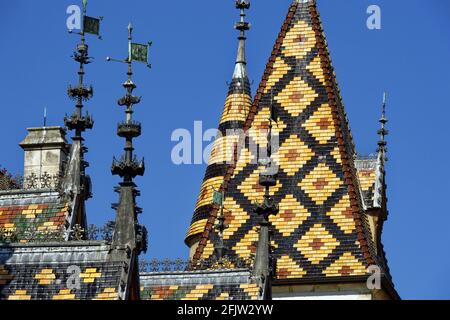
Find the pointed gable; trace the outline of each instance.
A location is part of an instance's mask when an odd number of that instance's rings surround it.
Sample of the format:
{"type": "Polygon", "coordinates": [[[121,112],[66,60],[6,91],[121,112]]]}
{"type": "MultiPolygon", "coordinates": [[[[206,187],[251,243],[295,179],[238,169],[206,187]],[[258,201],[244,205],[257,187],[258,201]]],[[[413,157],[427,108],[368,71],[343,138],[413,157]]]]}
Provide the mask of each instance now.
{"type": "MultiPolygon", "coordinates": [[[[349,127],[332,66],[315,1],[297,1],[293,2],[277,39],[245,125],[245,130],[251,132],[261,112],[266,112],[271,102],[279,117],[274,129],[279,139],[279,148],[274,151],[274,159],[279,166],[277,186],[271,189],[280,207],[279,215],[271,218],[274,234],[272,245],[277,263],[277,278],[318,278],[330,276],[350,276],[366,274],[366,268],[375,262],[376,257],[367,232],[367,223],[361,200],[353,157],[355,152],[349,127]]],[[[230,175],[226,182],[227,203],[234,203],[228,210],[229,231],[224,243],[233,255],[244,259],[251,256],[256,246],[255,227],[259,223],[253,211],[255,196],[258,191],[255,181],[260,168],[252,159],[257,157],[246,144],[244,155],[234,165],[240,172],[230,175]]],[[[207,258],[202,250],[210,245],[214,236],[214,215],[206,215],[204,219],[209,219],[194,256],[194,261],[207,258]]],[[[247,143],[258,143],[250,132],[247,143]]]]}

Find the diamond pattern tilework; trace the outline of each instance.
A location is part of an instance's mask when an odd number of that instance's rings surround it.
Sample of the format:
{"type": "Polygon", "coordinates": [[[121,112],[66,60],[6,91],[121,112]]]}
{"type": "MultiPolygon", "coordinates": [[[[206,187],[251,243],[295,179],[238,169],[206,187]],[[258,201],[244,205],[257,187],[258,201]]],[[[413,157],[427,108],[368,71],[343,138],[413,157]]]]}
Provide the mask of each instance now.
{"type": "Polygon", "coordinates": [[[314,168],[301,182],[297,185],[304,190],[309,197],[317,204],[321,205],[341,186],[342,182],[330,168],[326,165],[321,163],[314,168]]]}
{"type": "Polygon", "coordinates": [[[350,234],[355,230],[355,225],[351,208],[349,196],[345,195],[340,201],[332,207],[328,213],[327,211],[327,216],[331,218],[334,223],[346,234],[350,234]]]}
{"type": "Polygon", "coordinates": [[[295,76],[285,89],[278,94],[275,99],[281,106],[285,110],[293,117],[299,116],[319,95],[299,76],[295,76]]]}
{"type": "Polygon", "coordinates": [[[299,20],[292,25],[290,29],[287,33],[283,42],[283,55],[290,57],[292,56],[299,60],[305,58],[306,56],[316,44],[316,40],[314,31],[311,26],[307,21],[299,20]]]}
{"type": "Polygon", "coordinates": [[[288,176],[293,176],[314,156],[314,152],[295,135],[291,135],[288,139],[286,139],[280,147],[278,151],[273,156],[274,161],[279,165],[280,169],[284,171],[288,176]]]}
{"type": "MultiPolygon", "coordinates": [[[[364,231],[363,215],[356,192],[356,178],[353,174],[349,162],[353,160],[353,153],[351,136],[335,82],[332,68],[314,1],[293,2],[276,43],[257,93],[246,124],[248,131],[267,126],[268,108],[273,96],[273,106],[283,127],[278,133],[280,150],[274,150],[274,160],[280,163],[277,184],[271,191],[280,207],[280,215],[271,218],[274,234],[273,242],[274,256],[277,260],[277,277],[287,279],[295,278],[318,279],[327,277],[327,273],[332,273],[329,268],[335,264],[343,266],[348,262],[353,267],[348,274],[344,272],[342,276],[360,275],[370,263],[370,253],[364,231]]],[[[252,210],[254,202],[261,201],[263,193],[258,183],[259,165],[242,161],[237,164],[238,172],[232,174],[227,181],[226,193],[240,208],[230,213],[238,221],[245,211],[249,218],[241,224],[235,226],[227,237],[225,245],[232,250],[232,254],[245,259],[254,252],[258,235],[256,228],[258,220],[252,210]]],[[[265,137],[255,137],[250,134],[250,140],[262,145],[266,142],[265,137]]],[[[205,245],[199,244],[194,259],[200,259],[205,245]]],[[[207,229],[205,236],[214,234],[207,229]]]]}
{"type": "Polygon", "coordinates": [[[281,201],[279,205],[280,211],[278,215],[270,217],[270,221],[276,230],[281,233],[283,237],[290,236],[296,229],[300,227],[305,220],[311,215],[309,211],[302,206],[293,195],[287,194],[281,201]]]}
{"type": "Polygon", "coordinates": [[[248,231],[240,241],[232,248],[238,256],[242,258],[246,258],[250,256],[251,254],[255,254],[256,252],[256,243],[258,239],[258,236],[257,227],[253,227],[250,231],[248,231]]]}
{"type": "Polygon", "coordinates": [[[320,144],[326,144],[331,138],[335,136],[335,130],[331,113],[331,109],[328,104],[323,104],[325,105],[320,106],[318,110],[302,125],[320,144]]]}
{"type": "Polygon", "coordinates": [[[338,240],[334,238],[332,234],[328,231],[320,224],[316,224],[306,232],[294,246],[305,257],[313,264],[318,264],[322,261],[340,244],[338,240]]]}
{"type": "MultiPolygon", "coordinates": [[[[251,140],[250,150],[254,153],[257,152],[256,146],[257,147],[265,148],[267,144],[267,140],[269,124],[270,113],[270,109],[269,105],[265,106],[262,106],[256,115],[252,126],[247,133],[251,140]]],[[[278,120],[277,123],[273,123],[272,133],[275,139],[286,127],[282,120],[278,120]]]]}
{"type": "Polygon", "coordinates": [[[296,278],[302,278],[306,273],[298,264],[287,255],[283,256],[281,256],[277,261],[277,276],[279,279],[296,278]]]}
{"type": "MultiPolygon", "coordinates": [[[[257,202],[261,200],[265,192],[263,187],[259,183],[259,176],[260,172],[265,169],[262,167],[260,167],[256,170],[246,179],[243,182],[237,189],[252,203],[257,202]]],[[[272,187],[270,191],[271,195],[277,192],[282,186],[278,183],[276,186],[272,187]]]]}
{"type": "Polygon", "coordinates": [[[327,277],[334,276],[340,276],[359,275],[363,275],[367,272],[366,267],[362,264],[360,260],[355,258],[350,252],[345,252],[341,257],[327,268],[324,273],[327,277]]]}
{"type": "Polygon", "coordinates": [[[226,197],[224,202],[225,214],[225,223],[229,227],[225,229],[223,237],[225,240],[230,238],[240,227],[250,219],[250,215],[240,207],[240,205],[234,201],[234,199],[230,197],[226,197]]]}
{"type": "Polygon", "coordinates": [[[283,78],[290,70],[291,67],[284,61],[282,57],[278,56],[275,61],[274,64],[274,71],[269,77],[266,88],[265,89],[265,93],[269,93],[275,84],[277,84],[279,80],[283,78]]]}

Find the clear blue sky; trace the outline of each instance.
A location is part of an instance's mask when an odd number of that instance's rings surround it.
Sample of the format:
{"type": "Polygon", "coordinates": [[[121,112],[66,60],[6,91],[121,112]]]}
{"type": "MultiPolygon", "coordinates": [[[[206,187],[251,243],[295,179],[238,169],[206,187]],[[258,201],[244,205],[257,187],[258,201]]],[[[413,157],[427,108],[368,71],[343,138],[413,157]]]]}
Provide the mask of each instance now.
{"type": "MultiPolygon", "coordinates": [[[[394,281],[401,296],[406,299],[450,298],[450,290],[446,272],[450,269],[450,214],[446,200],[450,196],[449,141],[450,43],[450,3],[445,0],[390,1],[386,0],[319,0],[319,7],[357,148],[360,153],[367,154],[375,150],[382,92],[388,90],[389,143],[388,186],[390,216],[385,226],[383,238],[394,281]],[[366,28],[366,8],[376,3],[382,8],[382,30],[372,32],[366,28]]],[[[123,119],[123,112],[115,102],[123,93],[121,85],[125,78],[125,67],[118,64],[107,64],[103,58],[109,55],[124,59],[127,53],[127,24],[131,20],[135,27],[135,40],[144,42],[151,39],[155,45],[151,50],[153,70],[137,65],[135,81],[138,85],[137,93],[143,95],[143,101],[136,109],[135,117],[143,122],[143,136],[136,140],[137,153],[146,158],[147,171],[145,177],[136,180],[143,194],[138,203],[145,209],[139,220],[149,228],[149,257],[187,258],[187,250],[183,241],[203,177],[205,165],[175,166],[171,161],[171,132],[179,127],[193,130],[194,120],[201,120],[205,129],[217,126],[234,64],[237,34],[232,27],[238,16],[231,0],[199,1],[112,1],[90,0],[89,15],[103,15],[102,42],[92,37],[88,39],[95,62],[87,67],[87,82],[95,85],[95,97],[86,106],[96,119],[94,130],[86,135],[86,143],[90,150],[87,158],[91,165],[88,169],[94,184],[94,198],[88,202],[88,222],[99,224],[115,218],[109,204],[117,200],[113,187],[119,180],[110,174],[111,157],[122,153],[123,140],[115,135],[116,123],[123,119]]],[[[78,1],[16,1],[0,1],[1,67],[0,87],[2,111],[0,164],[14,173],[22,173],[23,154],[17,143],[26,136],[26,127],[41,126],[44,105],[48,107],[49,125],[62,125],[63,114],[72,112],[74,105],[65,95],[67,85],[77,81],[77,65],[69,58],[78,39],[66,31],[66,7],[78,1]]],[[[248,17],[253,26],[248,38],[249,74],[256,88],[291,0],[254,1],[248,17]]]]}

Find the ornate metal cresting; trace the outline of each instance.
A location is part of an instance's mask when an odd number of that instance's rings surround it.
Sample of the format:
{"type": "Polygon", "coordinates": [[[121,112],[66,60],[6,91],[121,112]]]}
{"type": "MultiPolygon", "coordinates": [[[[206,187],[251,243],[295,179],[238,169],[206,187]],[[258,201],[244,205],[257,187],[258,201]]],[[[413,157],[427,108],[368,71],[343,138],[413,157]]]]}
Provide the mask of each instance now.
{"type": "Polygon", "coordinates": [[[279,210],[279,206],[275,202],[274,198],[270,194],[270,187],[275,186],[277,177],[277,167],[271,158],[272,152],[272,122],[277,120],[271,103],[270,109],[269,130],[267,140],[267,157],[259,162],[265,166],[265,170],[260,173],[260,185],[265,188],[265,192],[263,202],[255,205],[254,211],[260,218],[259,225],[260,227],[254,269],[254,274],[262,289],[260,295],[262,299],[271,299],[271,279],[274,275],[274,270],[275,262],[273,261],[271,243],[270,225],[269,216],[278,214],[279,210]]]}
{"type": "Polygon", "coordinates": [[[86,34],[93,34],[99,36],[100,22],[103,18],[95,18],[87,16],[87,0],[83,0],[83,25],[81,30],[77,33],[81,39],[72,57],[79,65],[79,69],[78,73],[79,79],[77,86],[69,86],[67,92],[70,99],[76,101],[76,108],[71,116],[65,116],[64,122],[68,129],[74,131],[73,141],[80,144],[78,158],[79,156],[81,182],[80,180],[80,191],[84,194],[84,199],[88,199],[92,196],[89,176],[85,175],[85,169],[90,165],[83,159],[88,150],[83,144],[84,140],[81,134],[88,129],[92,129],[94,122],[92,116],[87,112],[83,115],[83,103],[91,99],[94,91],[92,86],[86,86],[84,83],[85,69],[85,65],[90,64],[92,59],[88,53],[88,46],[85,39],[86,34]]]}

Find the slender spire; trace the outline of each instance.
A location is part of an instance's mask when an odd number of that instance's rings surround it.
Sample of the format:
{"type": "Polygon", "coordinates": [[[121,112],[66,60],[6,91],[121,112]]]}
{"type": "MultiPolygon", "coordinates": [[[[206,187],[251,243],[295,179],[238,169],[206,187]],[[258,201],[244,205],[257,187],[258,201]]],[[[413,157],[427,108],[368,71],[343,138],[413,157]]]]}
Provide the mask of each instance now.
{"type": "Polygon", "coordinates": [[[142,209],[136,205],[136,197],[140,196],[140,192],[137,187],[133,179],[137,176],[143,176],[145,171],[144,159],[138,160],[134,152],[133,139],[141,136],[141,123],[133,120],[133,107],[141,102],[141,98],[132,94],[136,87],[132,79],[133,73],[132,65],[133,61],[138,61],[148,63],[148,49],[150,44],[143,44],[133,43],[133,28],[130,22],[128,26],[128,55],[126,59],[122,60],[118,60],[108,57],[107,61],[113,61],[127,64],[127,79],[123,84],[125,91],[125,95],[118,100],[118,105],[125,108],[125,120],[119,123],[117,129],[117,135],[125,139],[124,152],[119,161],[114,157],[111,170],[113,175],[119,175],[122,179],[115,191],[119,193],[119,203],[112,206],[116,211],[115,227],[112,245],[115,254],[127,259],[129,267],[122,270],[121,279],[123,286],[121,286],[120,297],[125,300],[130,294],[139,295],[139,291],[131,292],[137,288],[125,287],[131,274],[134,277],[138,277],[138,270],[137,263],[139,253],[147,251],[147,231],[145,227],[138,224],[138,214],[142,213],[142,209]]]}
{"type": "Polygon", "coordinates": [[[378,143],[378,154],[376,170],[376,177],[374,189],[374,194],[373,203],[374,207],[379,207],[383,206],[383,199],[385,196],[385,162],[388,160],[386,155],[387,151],[387,143],[385,139],[389,132],[386,128],[386,125],[388,121],[386,117],[386,93],[383,94],[382,113],[380,120],[381,127],[378,131],[378,135],[380,136],[378,143]]]}
{"type": "Polygon", "coordinates": [[[380,135],[380,139],[378,143],[378,151],[379,153],[383,153],[384,159],[382,160],[386,161],[386,155],[387,149],[386,147],[387,143],[385,139],[385,138],[389,133],[387,129],[385,128],[388,121],[386,117],[386,99],[387,97],[386,92],[383,95],[382,111],[382,115],[380,120],[379,121],[381,125],[381,129],[378,132],[379,137],[380,135]]]}
{"type": "MultiPolygon", "coordinates": [[[[123,184],[134,185],[133,179],[138,175],[143,176],[145,169],[144,161],[138,161],[136,156],[134,154],[133,139],[141,135],[141,125],[139,122],[133,121],[133,107],[141,102],[141,97],[135,96],[134,97],[133,92],[136,86],[132,80],[133,73],[132,68],[133,57],[132,56],[132,38],[133,28],[130,22],[128,26],[128,41],[129,51],[127,59],[124,61],[128,66],[127,75],[127,79],[123,85],[126,91],[125,95],[117,101],[119,105],[125,107],[125,121],[118,124],[118,136],[126,139],[125,140],[124,154],[119,162],[114,157],[112,171],[113,175],[118,175],[123,178],[123,184]]],[[[112,60],[108,57],[108,61],[112,60]]]]}
{"type": "Polygon", "coordinates": [[[141,236],[138,235],[135,227],[137,223],[137,216],[142,210],[136,206],[135,197],[140,195],[134,182],[135,176],[143,176],[145,171],[144,159],[138,160],[134,152],[133,139],[141,136],[141,123],[133,120],[133,107],[141,102],[141,98],[132,94],[136,87],[132,79],[133,72],[132,65],[133,61],[138,61],[147,63],[148,59],[148,51],[150,44],[146,45],[133,43],[133,28],[130,22],[128,26],[128,55],[126,59],[122,60],[118,60],[108,57],[107,61],[113,61],[127,64],[127,79],[123,84],[125,91],[125,95],[118,100],[118,105],[125,108],[125,121],[119,123],[117,127],[117,135],[125,139],[124,152],[119,161],[114,157],[111,170],[113,175],[117,175],[121,177],[122,181],[116,190],[120,195],[120,199],[119,204],[113,206],[117,211],[116,226],[116,230],[113,241],[116,246],[121,246],[125,244],[131,245],[132,249],[137,248],[139,253],[146,250],[145,228],[142,227],[143,233],[141,236]]]}
{"type": "Polygon", "coordinates": [[[88,112],[83,113],[83,103],[91,99],[93,95],[93,86],[85,86],[85,65],[92,63],[88,53],[89,46],[86,43],[86,34],[91,34],[96,35],[100,38],[99,34],[101,18],[94,18],[87,15],[87,0],[83,0],[83,10],[82,12],[83,24],[80,32],[74,33],[71,29],[69,32],[80,36],[80,41],[72,57],[74,61],[79,64],[78,75],[78,84],[74,86],[69,86],[67,92],[70,99],[76,101],[75,109],[71,116],[65,116],[64,121],[68,129],[74,131],[73,142],[68,166],[67,166],[64,180],[62,184],[63,192],[71,194],[82,194],[82,199],[87,199],[91,197],[90,186],[90,180],[85,173],[85,169],[89,164],[84,160],[84,156],[88,149],[83,145],[84,139],[82,135],[87,129],[92,129],[94,123],[93,119],[88,112]]]}
{"type": "Polygon", "coordinates": [[[237,56],[236,61],[235,69],[233,75],[233,80],[230,86],[230,90],[235,89],[239,89],[242,91],[246,92],[250,90],[250,86],[248,78],[247,65],[245,50],[245,44],[246,38],[245,31],[249,31],[251,24],[245,21],[246,15],[245,10],[250,8],[250,0],[236,0],[236,8],[240,10],[240,21],[235,24],[235,29],[239,31],[239,35],[238,37],[239,43],[237,56]],[[236,88],[233,86],[239,86],[236,88]]]}

